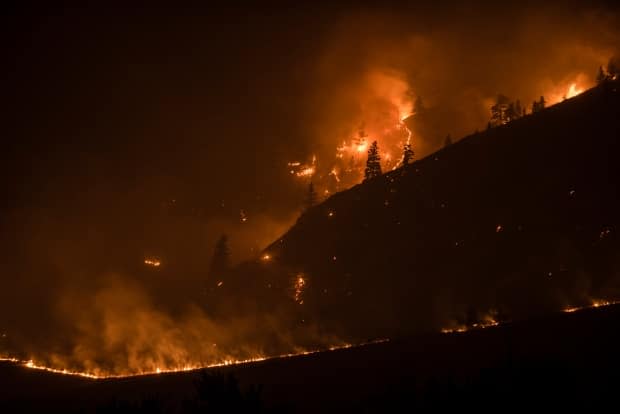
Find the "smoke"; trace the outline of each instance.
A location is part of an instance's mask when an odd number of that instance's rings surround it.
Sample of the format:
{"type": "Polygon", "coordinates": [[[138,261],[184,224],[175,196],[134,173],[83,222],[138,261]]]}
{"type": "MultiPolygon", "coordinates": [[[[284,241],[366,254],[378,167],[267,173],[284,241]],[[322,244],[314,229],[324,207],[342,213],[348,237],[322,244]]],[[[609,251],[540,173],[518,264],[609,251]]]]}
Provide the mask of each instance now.
{"type": "Polygon", "coordinates": [[[414,120],[412,143],[418,157],[423,157],[440,148],[448,134],[458,139],[486,126],[490,116],[490,107],[499,93],[520,101],[529,108],[533,100],[545,95],[547,102],[553,104],[568,96],[571,85],[580,91],[593,86],[598,66],[604,66],[617,49],[620,38],[617,14],[602,8],[582,7],[575,11],[559,4],[537,5],[533,7],[504,6],[501,11],[493,8],[456,6],[449,10],[439,8],[433,11],[403,8],[399,11],[373,10],[347,14],[334,26],[313,74],[314,95],[308,110],[313,114],[314,135],[325,151],[320,155],[327,158],[338,143],[353,136],[363,125],[370,137],[394,152],[403,137],[394,137],[390,130],[397,121],[397,113],[410,113],[412,100],[420,96],[428,109],[424,119],[414,120]]]}
{"type": "Polygon", "coordinates": [[[231,258],[233,263],[237,263],[258,257],[259,253],[268,245],[284,233],[294,223],[297,218],[299,213],[296,211],[287,216],[277,217],[263,213],[253,214],[240,210],[238,218],[214,218],[207,221],[205,225],[205,231],[208,236],[204,245],[209,246],[208,252],[211,252],[219,235],[225,234],[229,237],[230,244],[231,258]]]}
{"type": "Polygon", "coordinates": [[[291,330],[286,317],[267,314],[255,315],[233,316],[216,320],[207,316],[201,307],[188,303],[180,312],[172,312],[154,303],[142,287],[136,282],[118,275],[107,275],[98,279],[98,287],[92,291],[68,290],[61,297],[56,306],[56,335],[48,340],[44,350],[39,344],[21,343],[21,355],[33,360],[38,364],[58,369],[101,376],[149,373],[173,370],[183,370],[303,351],[311,347],[326,347],[343,343],[332,336],[319,335],[314,326],[306,326],[300,331],[291,330]]]}

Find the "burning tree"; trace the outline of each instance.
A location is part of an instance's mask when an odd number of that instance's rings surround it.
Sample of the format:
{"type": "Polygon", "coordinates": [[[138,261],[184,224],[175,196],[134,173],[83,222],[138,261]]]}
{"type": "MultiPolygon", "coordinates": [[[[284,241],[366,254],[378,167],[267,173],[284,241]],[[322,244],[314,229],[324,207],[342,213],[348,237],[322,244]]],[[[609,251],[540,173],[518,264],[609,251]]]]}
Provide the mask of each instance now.
{"type": "Polygon", "coordinates": [[[509,114],[509,107],[510,103],[509,98],[499,93],[496,102],[491,108],[491,120],[490,122],[492,126],[497,126],[506,124],[510,121],[509,114]]]}
{"type": "Polygon", "coordinates": [[[368,156],[366,164],[364,181],[366,181],[381,175],[382,173],[380,162],[380,154],[379,156],[377,141],[373,141],[373,142],[368,150],[368,156]]]}
{"type": "Polygon", "coordinates": [[[408,141],[404,146],[403,149],[403,153],[402,162],[403,166],[405,166],[409,164],[413,159],[414,155],[414,151],[412,150],[411,145],[408,141]]]}
{"type": "Polygon", "coordinates": [[[316,204],[317,200],[317,194],[314,188],[313,182],[310,182],[308,186],[308,190],[304,201],[305,209],[307,210],[314,206],[316,204]]]}
{"type": "Polygon", "coordinates": [[[495,104],[491,108],[491,120],[489,124],[491,126],[495,126],[504,125],[523,116],[523,111],[520,100],[512,101],[507,97],[499,93],[495,104]]]}
{"type": "Polygon", "coordinates": [[[220,287],[224,277],[230,269],[230,250],[228,246],[228,238],[224,233],[218,240],[215,247],[208,275],[210,280],[213,280],[220,287]]]}

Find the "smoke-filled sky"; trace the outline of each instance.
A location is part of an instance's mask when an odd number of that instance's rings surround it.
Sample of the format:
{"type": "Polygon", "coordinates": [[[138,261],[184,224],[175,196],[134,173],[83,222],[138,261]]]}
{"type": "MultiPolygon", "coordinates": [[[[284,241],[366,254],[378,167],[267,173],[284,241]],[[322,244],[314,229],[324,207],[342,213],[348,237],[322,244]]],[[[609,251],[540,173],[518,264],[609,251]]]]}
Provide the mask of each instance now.
{"type": "Polygon", "coordinates": [[[229,233],[234,261],[250,258],[285,231],[298,215],[309,177],[297,177],[288,163],[309,164],[316,155],[315,181],[326,180],[337,161],[337,147],[350,145],[362,128],[393,160],[407,135],[398,123],[419,96],[432,115],[431,125],[412,134],[411,142],[418,158],[440,148],[447,133],[456,140],[486,126],[492,101],[500,93],[528,104],[541,95],[557,103],[573,84],[582,89],[593,85],[597,69],[617,53],[620,37],[617,9],[602,3],[592,5],[515,2],[516,6],[411,6],[394,2],[371,6],[356,5],[219,9],[206,5],[200,9],[7,9],[2,25],[4,112],[0,212],[0,237],[3,265],[0,304],[0,330],[16,331],[23,323],[42,324],[40,309],[55,309],[67,290],[90,292],[103,275],[112,273],[139,279],[153,290],[180,298],[204,279],[216,237],[229,233]],[[161,270],[144,269],[144,257],[161,258],[161,270]]]}

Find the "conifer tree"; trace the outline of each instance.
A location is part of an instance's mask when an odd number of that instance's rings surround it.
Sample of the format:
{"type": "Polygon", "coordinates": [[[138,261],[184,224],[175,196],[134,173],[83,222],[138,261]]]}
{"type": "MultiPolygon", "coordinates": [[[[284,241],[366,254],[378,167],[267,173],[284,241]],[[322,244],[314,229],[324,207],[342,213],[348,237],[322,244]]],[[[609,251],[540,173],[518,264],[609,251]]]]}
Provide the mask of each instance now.
{"type": "Polygon", "coordinates": [[[539,100],[540,101],[534,101],[532,105],[532,113],[540,112],[541,111],[545,108],[546,104],[546,102],[544,98],[544,96],[541,96],[539,100]]]}
{"type": "Polygon", "coordinates": [[[449,133],[446,137],[444,144],[444,147],[448,147],[448,146],[452,145],[453,141],[452,143],[451,135],[449,133]]]}
{"type": "Polygon", "coordinates": [[[373,141],[373,142],[368,150],[368,158],[366,164],[364,181],[366,181],[381,175],[382,173],[380,162],[380,154],[379,156],[377,141],[373,141]]]}
{"type": "Polygon", "coordinates": [[[403,150],[403,155],[402,162],[403,166],[405,166],[412,162],[414,156],[414,152],[411,147],[411,144],[408,142],[404,145],[403,150]]]}

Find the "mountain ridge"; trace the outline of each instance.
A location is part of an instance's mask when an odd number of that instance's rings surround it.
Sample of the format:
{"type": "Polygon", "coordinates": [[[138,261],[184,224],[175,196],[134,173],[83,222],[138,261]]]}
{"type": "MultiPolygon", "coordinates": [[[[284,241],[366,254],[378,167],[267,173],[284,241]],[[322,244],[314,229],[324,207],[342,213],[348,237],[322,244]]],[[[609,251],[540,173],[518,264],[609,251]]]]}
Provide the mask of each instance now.
{"type": "Polygon", "coordinates": [[[453,324],[472,324],[485,319],[519,319],[573,305],[586,304],[594,297],[617,298],[620,291],[620,263],[617,258],[618,192],[620,172],[612,156],[619,153],[620,107],[617,82],[609,82],[568,100],[502,126],[475,133],[420,160],[336,194],[304,213],[286,233],[265,249],[262,257],[239,267],[233,288],[250,290],[256,301],[271,302],[285,301],[301,322],[315,322],[328,332],[342,332],[360,338],[407,335],[410,331],[435,330],[453,324]],[[293,301],[295,278],[303,277],[303,286],[293,301]]]}

